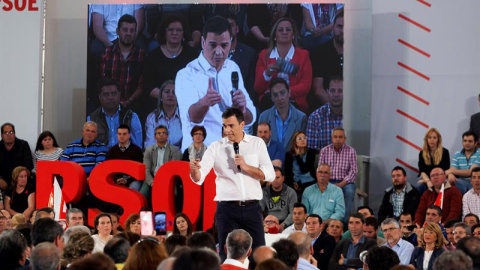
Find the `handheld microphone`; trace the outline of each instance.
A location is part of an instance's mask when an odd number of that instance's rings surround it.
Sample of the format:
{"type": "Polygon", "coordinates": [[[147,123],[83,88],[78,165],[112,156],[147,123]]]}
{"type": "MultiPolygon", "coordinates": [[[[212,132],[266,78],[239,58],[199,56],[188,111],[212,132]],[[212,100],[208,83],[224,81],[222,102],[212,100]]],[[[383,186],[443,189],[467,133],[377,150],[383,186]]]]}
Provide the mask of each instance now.
{"type": "Polygon", "coordinates": [[[238,90],[238,86],[239,80],[238,72],[237,71],[233,71],[231,74],[232,89],[231,93],[232,99],[232,104],[233,102],[233,93],[238,90]]]}
{"type": "MultiPolygon", "coordinates": [[[[233,145],[234,151],[236,155],[239,154],[239,144],[236,142],[234,142],[233,145]]],[[[240,165],[237,165],[238,172],[242,172],[241,171],[240,165]]]]}

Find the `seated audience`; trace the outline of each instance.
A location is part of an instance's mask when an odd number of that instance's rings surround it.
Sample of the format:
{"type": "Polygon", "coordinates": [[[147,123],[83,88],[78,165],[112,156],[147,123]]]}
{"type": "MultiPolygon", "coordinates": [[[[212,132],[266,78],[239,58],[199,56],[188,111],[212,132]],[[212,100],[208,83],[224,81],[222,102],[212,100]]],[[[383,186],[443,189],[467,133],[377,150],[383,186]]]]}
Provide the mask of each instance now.
{"type": "Polygon", "coordinates": [[[85,232],[77,232],[71,236],[68,242],[65,246],[63,250],[62,259],[62,266],[67,268],[75,261],[87,257],[92,254],[94,250],[95,242],[90,234],[85,232]]]}
{"type": "Polygon", "coordinates": [[[307,217],[307,211],[305,206],[301,203],[296,202],[293,206],[292,216],[293,224],[281,232],[284,234],[290,234],[296,231],[300,231],[307,232],[305,221],[307,217]]]}
{"type": "Polygon", "coordinates": [[[464,218],[465,216],[470,213],[480,216],[480,206],[479,208],[480,202],[480,167],[476,167],[472,169],[470,180],[473,187],[465,193],[462,199],[462,206],[464,218]]]}
{"type": "Polygon", "coordinates": [[[292,269],[296,268],[299,257],[299,255],[296,244],[291,240],[287,239],[280,239],[272,244],[272,249],[273,247],[276,251],[278,256],[278,259],[285,263],[286,265],[292,269]]]}
{"type": "Polygon", "coordinates": [[[19,213],[24,215],[28,219],[35,208],[35,187],[29,184],[30,172],[26,167],[19,166],[14,169],[12,173],[12,180],[10,189],[5,193],[5,208],[12,216],[19,213]]]}
{"type": "Polygon", "coordinates": [[[139,240],[136,244],[132,246],[128,257],[123,268],[125,270],[143,269],[144,270],[156,270],[157,266],[165,259],[168,257],[164,244],[160,242],[160,241],[153,237],[146,237],[139,240]]]}
{"type": "Polygon", "coordinates": [[[186,244],[187,246],[193,249],[204,248],[210,249],[215,252],[216,252],[216,244],[214,239],[212,235],[206,232],[201,231],[203,232],[198,232],[188,237],[186,244]]]}
{"type": "Polygon", "coordinates": [[[141,234],[141,226],[140,215],[135,213],[134,213],[130,215],[125,222],[125,231],[128,232],[130,232],[139,235],[141,234]]]}
{"type": "MultiPolygon", "coordinates": [[[[192,270],[220,270],[220,259],[218,255],[214,252],[210,250],[206,249],[195,249],[191,250],[184,251],[180,256],[178,256],[173,265],[172,270],[183,270],[187,269],[192,270]]],[[[149,267],[144,269],[150,269],[149,267]]],[[[127,270],[129,269],[123,268],[127,270]]]]}
{"type": "Polygon", "coordinates": [[[433,270],[456,270],[460,269],[465,270],[474,270],[473,266],[472,259],[463,252],[461,251],[447,251],[440,255],[433,265],[433,270]]]}
{"type": "Polygon", "coordinates": [[[293,233],[289,235],[288,239],[292,241],[296,244],[298,253],[299,254],[299,258],[297,262],[297,270],[312,270],[321,269],[319,266],[317,269],[318,260],[312,256],[311,252],[312,248],[312,239],[304,232],[298,231],[293,233]]]}
{"type": "Polygon", "coordinates": [[[333,237],[334,237],[336,243],[338,243],[342,238],[342,236],[344,232],[344,226],[342,221],[341,220],[331,219],[326,225],[326,232],[333,237]]]}
{"type": "Polygon", "coordinates": [[[67,269],[72,270],[83,270],[87,269],[92,270],[116,270],[115,264],[114,263],[112,259],[103,253],[99,252],[97,252],[92,255],[76,261],[67,269]]]}
{"type": "Polygon", "coordinates": [[[297,201],[296,191],[284,184],[284,177],[283,170],[280,168],[275,166],[274,168],[276,176],[273,182],[269,185],[263,188],[263,197],[260,201],[260,206],[265,215],[273,215],[277,217],[280,225],[278,226],[279,232],[282,232],[285,228],[289,226],[293,223],[292,214],[294,205],[297,201]]]}
{"type": "Polygon", "coordinates": [[[280,260],[275,258],[270,258],[272,259],[268,259],[261,262],[255,267],[255,270],[290,270],[291,268],[287,266],[284,262],[280,260]]]}
{"type": "Polygon", "coordinates": [[[466,237],[462,239],[457,243],[457,250],[461,250],[473,260],[473,265],[474,269],[480,269],[480,239],[473,237],[466,237]]]}
{"type": "Polygon", "coordinates": [[[82,211],[80,209],[76,208],[71,208],[67,211],[66,215],[67,223],[68,227],[71,227],[80,225],[84,225],[84,215],[82,211]]]}
{"type": "Polygon", "coordinates": [[[16,229],[18,225],[26,224],[27,223],[27,219],[26,218],[23,214],[18,213],[14,215],[13,215],[11,219],[11,227],[14,229],[16,229]]]}
{"type": "Polygon", "coordinates": [[[62,252],[65,244],[63,240],[63,234],[64,232],[62,226],[56,221],[50,218],[41,218],[36,220],[32,227],[31,234],[31,238],[33,246],[35,246],[43,242],[49,242],[54,244],[60,252],[62,252]]]}
{"type": "Polygon", "coordinates": [[[252,251],[252,238],[248,232],[242,229],[236,229],[229,233],[226,240],[226,245],[225,247],[227,255],[227,259],[223,263],[221,266],[221,270],[235,270],[248,269],[248,258],[252,251]]]}
{"type": "MultiPolygon", "coordinates": [[[[377,220],[374,216],[370,216],[365,218],[365,222],[363,226],[363,229],[365,237],[372,239],[376,241],[378,246],[379,246],[383,245],[387,243],[387,240],[379,235],[379,224],[377,220]]],[[[349,238],[351,233],[347,232],[345,234],[349,233],[349,237],[342,236],[342,238],[349,238]]],[[[382,235],[383,237],[383,232],[382,235]]]]}
{"type": "Polygon", "coordinates": [[[124,264],[128,257],[131,247],[129,241],[121,237],[113,237],[112,239],[108,241],[104,248],[103,252],[107,255],[114,261],[117,268],[123,268],[124,264]]]}
{"type": "Polygon", "coordinates": [[[55,161],[59,160],[63,152],[63,148],[60,148],[52,132],[48,131],[43,131],[39,136],[36,145],[35,151],[33,155],[33,163],[34,167],[31,173],[36,173],[37,161],[55,161]]]}
{"type": "Polygon", "coordinates": [[[480,224],[475,224],[477,225],[472,226],[471,230],[472,234],[473,238],[474,237],[480,238],[480,224]]]}
{"type": "Polygon", "coordinates": [[[180,234],[173,234],[166,238],[165,243],[166,250],[168,255],[172,257],[172,253],[181,247],[186,246],[187,238],[184,236],[180,234]]]}
{"type": "Polygon", "coordinates": [[[449,250],[455,250],[455,246],[456,244],[454,235],[453,230],[454,232],[454,225],[462,221],[455,219],[453,220],[446,221],[444,225],[443,224],[446,234],[446,239],[448,243],[446,243],[446,249],[449,250]]]}
{"type": "Polygon", "coordinates": [[[119,233],[120,232],[124,231],[124,230],[122,226],[119,221],[120,217],[117,213],[109,213],[110,217],[111,215],[112,225],[112,234],[115,235],[119,233]]]}
{"type": "Polygon", "coordinates": [[[60,263],[61,255],[57,248],[51,243],[45,242],[37,245],[32,251],[30,256],[31,268],[33,270],[46,270],[57,269],[60,263]]]}
{"type": "Polygon", "coordinates": [[[104,247],[109,240],[113,238],[112,231],[111,218],[109,214],[105,213],[100,213],[95,217],[94,224],[94,233],[92,236],[95,242],[94,252],[103,252],[104,247]]]}
{"type": "Polygon", "coordinates": [[[35,220],[37,220],[41,218],[47,217],[53,219],[55,218],[55,214],[54,210],[50,207],[44,207],[42,208],[37,210],[35,217],[35,220]]]}
{"type": "Polygon", "coordinates": [[[455,243],[458,243],[460,239],[471,236],[471,231],[470,227],[466,224],[462,222],[458,222],[460,223],[456,223],[453,227],[453,235],[455,243]]]}
{"type": "Polygon", "coordinates": [[[186,214],[182,213],[177,213],[174,218],[173,234],[180,234],[184,236],[189,237],[192,235],[193,230],[193,226],[190,220],[186,214]]]}
{"type": "Polygon", "coordinates": [[[269,259],[278,258],[276,251],[272,247],[268,246],[261,246],[257,248],[256,248],[254,252],[253,253],[253,258],[256,265],[258,265],[262,262],[269,259]]]}
{"type": "Polygon", "coordinates": [[[277,217],[273,215],[267,215],[264,220],[263,222],[264,224],[264,232],[267,233],[271,234],[275,234],[279,233],[279,228],[278,230],[279,225],[279,221],[277,217]]]}
{"type": "Polygon", "coordinates": [[[312,241],[311,242],[313,251],[312,255],[317,262],[318,269],[328,269],[329,262],[336,244],[335,238],[326,232],[323,228],[323,223],[322,219],[319,215],[315,214],[311,214],[307,217],[306,222],[307,232],[309,237],[312,241]]]}
{"type": "Polygon", "coordinates": [[[68,244],[69,241],[71,236],[79,232],[84,232],[88,234],[89,235],[91,235],[91,232],[89,228],[85,226],[81,225],[76,225],[78,226],[69,227],[66,229],[63,236],[65,244],[68,244]]]}
{"type": "Polygon", "coordinates": [[[27,268],[21,268],[26,264],[27,258],[27,243],[25,239],[22,234],[18,231],[14,229],[10,229],[3,231],[0,235],[0,258],[1,268],[6,270],[23,269],[29,269],[27,268]]]}
{"type": "Polygon", "coordinates": [[[183,161],[187,161],[199,159],[201,160],[208,146],[204,144],[205,139],[207,135],[206,130],[203,126],[195,125],[192,129],[190,133],[192,137],[193,142],[192,143],[188,148],[186,148],[183,154],[183,161]]]}
{"type": "Polygon", "coordinates": [[[400,263],[399,256],[391,249],[387,247],[383,246],[374,247],[368,251],[363,264],[363,270],[384,270],[391,269],[400,263]]]}
{"type": "Polygon", "coordinates": [[[475,225],[480,223],[479,217],[475,214],[471,213],[469,213],[465,215],[463,219],[463,222],[469,226],[470,228],[475,225]]]}
{"type": "Polygon", "coordinates": [[[268,153],[273,165],[281,168],[284,163],[285,157],[285,150],[283,144],[272,138],[271,125],[267,122],[260,122],[257,127],[257,136],[263,139],[267,145],[267,149],[268,153]]]}
{"type": "Polygon", "coordinates": [[[410,263],[411,257],[414,250],[414,246],[410,243],[402,239],[402,235],[400,225],[396,219],[392,218],[386,218],[381,224],[387,243],[382,246],[384,246],[392,249],[398,256],[400,260],[400,264],[405,265],[409,265],[410,263]]]}
{"type": "Polygon", "coordinates": [[[415,248],[415,249],[411,256],[410,265],[416,269],[432,270],[432,267],[435,260],[444,252],[445,240],[440,227],[437,223],[429,222],[423,227],[423,231],[419,237],[420,239],[420,246],[415,248]]]}

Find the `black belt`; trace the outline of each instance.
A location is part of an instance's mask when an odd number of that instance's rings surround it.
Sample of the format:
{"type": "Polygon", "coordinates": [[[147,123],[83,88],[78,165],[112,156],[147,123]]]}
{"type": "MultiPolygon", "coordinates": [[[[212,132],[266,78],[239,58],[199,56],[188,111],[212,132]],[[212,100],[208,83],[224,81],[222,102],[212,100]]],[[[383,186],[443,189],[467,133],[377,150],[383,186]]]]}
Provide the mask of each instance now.
{"type": "Polygon", "coordinates": [[[246,206],[255,205],[259,203],[259,200],[248,200],[244,201],[221,201],[221,203],[234,204],[232,205],[241,206],[246,206]]]}

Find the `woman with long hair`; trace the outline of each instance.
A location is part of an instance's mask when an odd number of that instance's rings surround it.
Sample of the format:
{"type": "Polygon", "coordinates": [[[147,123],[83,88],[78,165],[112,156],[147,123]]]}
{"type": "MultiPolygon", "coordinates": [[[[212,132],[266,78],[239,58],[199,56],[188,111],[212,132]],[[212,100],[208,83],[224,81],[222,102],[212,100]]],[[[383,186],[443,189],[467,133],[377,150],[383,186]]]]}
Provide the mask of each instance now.
{"type": "Polygon", "coordinates": [[[146,147],[156,144],[156,140],[154,136],[154,132],[156,127],[163,125],[167,127],[169,133],[168,142],[176,147],[181,148],[182,138],[182,129],[180,116],[178,108],[177,98],[175,94],[175,82],[172,80],[167,80],[160,87],[157,105],[156,109],[148,115],[145,125],[146,137],[144,144],[145,149],[146,147]]]}
{"type": "Polygon", "coordinates": [[[189,218],[186,214],[182,213],[177,213],[174,219],[174,223],[173,234],[180,234],[187,237],[191,236],[193,232],[192,224],[189,218]]]}
{"type": "Polygon", "coordinates": [[[306,97],[310,90],[312,79],[312,66],[310,60],[308,51],[300,48],[297,41],[298,33],[293,20],[283,17],[278,20],[273,27],[270,36],[269,47],[261,51],[259,55],[256,67],[256,73],[254,86],[255,90],[259,96],[261,109],[265,110],[272,105],[268,91],[269,80],[278,77],[284,78],[288,82],[291,93],[291,97],[302,111],[306,112],[308,108],[306,97]]]}
{"type": "Polygon", "coordinates": [[[38,160],[45,161],[55,161],[59,160],[63,152],[63,148],[60,148],[55,137],[52,132],[48,131],[43,131],[39,136],[37,140],[35,151],[33,157],[33,161],[34,167],[32,171],[34,173],[36,172],[37,162],[38,160]]]}
{"type": "Polygon", "coordinates": [[[28,219],[35,208],[35,189],[28,182],[30,176],[30,172],[27,168],[22,166],[17,166],[12,172],[12,181],[10,189],[5,193],[5,198],[4,207],[10,214],[12,216],[19,213],[24,215],[28,219]]]}
{"type": "Polygon", "coordinates": [[[447,241],[444,237],[441,229],[438,224],[429,222],[423,227],[422,232],[419,238],[420,246],[415,248],[410,261],[410,266],[416,269],[431,270],[434,262],[444,251],[444,248],[447,241]]]}
{"type": "Polygon", "coordinates": [[[314,149],[307,147],[307,138],[305,132],[299,131],[294,133],[291,139],[291,146],[290,151],[285,154],[285,183],[291,187],[294,188],[297,193],[298,201],[300,201],[305,188],[315,183],[316,183],[316,168],[315,159],[317,151],[314,149]]]}
{"type": "Polygon", "coordinates": [[[100,213],[95,217],[94,224],[94,233],[92,236],[95,242],[94,252],[103,252],[103,250],[106,244],[109,240],[113,238],[112,231],[112,224],[110,215],[106,213],[100,213]]]}
{"type": "Polygon", "coordinates": [[[144,270],[156,270],[158,265],[165,259],[168,257],[164,244],[159,241],[155,238],[151,237],[147,237],[139,240],[136,244],[132,246],[128,257],[123,268],[125,270],[141,269],[144,270]]]}
{"type": "Polygon", "coordinates": [[[440,167],[446,172],[450,167],[450,160],[449,151],[442,146],[442,137],[439,131],[435,128],[430,128],[426,133],[424,139],[423,149],[419,153],[419,159],[418,163],[420,180],[419,181],[419,191],[423,193],[426,189],[426,187],[430,188],[432,184],[430,180],[430,172],[436,167],[440,167]]]}
{"type": "Polygon", "coordinates": [[[125,222],[125,231],[127,232],[131,232],[136,234],[139,235],[141,234],[141,224],[140,215],[136,213],[134,213],[130,215],[125,222]]]}

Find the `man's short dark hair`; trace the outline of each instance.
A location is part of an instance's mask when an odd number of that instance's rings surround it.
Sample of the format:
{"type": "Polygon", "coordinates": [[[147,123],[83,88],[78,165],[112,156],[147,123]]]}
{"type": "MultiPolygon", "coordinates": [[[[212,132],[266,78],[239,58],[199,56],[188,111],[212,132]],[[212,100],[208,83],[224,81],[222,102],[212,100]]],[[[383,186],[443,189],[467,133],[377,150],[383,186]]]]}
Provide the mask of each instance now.
{"type": "Polygon", "coordinates": [[[54,270],[58,269],[58,266],[60,262],[60,253],[57,247],[52,243],[44,242],[39,244],[34,248],[33,248],[29,259],[31,260],[32,270],[54,270]]]}
{"type": "Polygon", "coordinates": [[[399,264],[400,262],[399,258],[396,252],[390,248],[385,246],[378,246],[370,249],[365,259],[365,262],[370,270],[382,270],[389,269],[394,266],[399,264]]]}
{"type": "Polygon", "coordinates": [[[432,270],[473,270],[472,259],[468,256],[462,251],[457,249],[453,251],[445,251],[434,261],[432,270]]]}
{"type": "Polygon", "coordinates": [[[322,218],[317,214],[311,214],[307,216],[306,220],[309,218],[317,218],[320,224],[323,222],[322,218]]]}
{"type": "Polygon", "coordinates": [[[275,77],[277,78],[272,79],[269,84],[268,89],[272,90],[271,89],[276,85],[279,84],[283,84],[287,90],[288,91],[290,91],[288,83],[285,79],[279,77],[275,77]]]}
{"type": "Polygon", "coordinates": [[[3,135],[4,129],[6,126],[10,126],[11,127],[13,132],[15,133],[15,128],[13,124],[8,122],[6,123],[4,123],[1,127],[1,132],[3,135]]]}
{"type": "Polygon", "coordinates": [[[123,263],[126,261],[130,247],[131,247],[129,242],[125,238],[119,237],[113,237],[112,239],[108,241],[104,248],[103,252],[109,256],[111,258],[112,258],[115,263],[123,263]]]}
{"type": "Polygon", "coordinates": [[[474,167],[471,172],[470,178],[471,176],[472,178],[474,171],[476,173],[480,172],[480,167],[474,167]]]}
{"type": "Polygon", "coordinates": [[[355,213],[350,214],[349,219],[350,221],[350,218],[355,218],[360,219],[362,224],[365,224],[365,217],[361,214],[357,212],[355,213]]]}
{"type": "Polygon", "coordinates": [[[459,219],[452,219],[454,220],[450,220],[444,223],[444,227],[445,229],[448,228],[453,228],[453,227],[456,223],[463,222],[459,219]]]}
{"type": "Polygon", "coordinates": [[[18,231],[14,229],[9,229],[3,231],[0,235],[0,262],[2,269],[17,269],[19,262],[22,258],[26,249],[27,249],[27,244],[22,234],[18,231]]]}
{"type": "Polygon", "coordinates": [[[272,244],[272,249],[273,247],[276,251],[279,259],[285,263],[288,267],[295,267],[296,264],[299,258],[299,255],[296,244],[291,240],[287,239],[280,239],[272,244]]]}
{"type": "Polygon", "coordinates": [[[395,166],[392,170],[391,173],[392,173],[397,170],[400,170],[402,172],[403,176],[406,176],[407,175],[405,169],[403,167],[399,166],[395,166]]]}
{"type": "Polygon", "coordinates": [[[40,243],[45,242],[49,242],[54,243],[57,237],[63,235],[63,229],[61,225],[56,221],[50,218],[41,218],[36,220],[33,226],[31,234],[32,244],[35,246],[40,243]]]}
{"type": "Polygon", "coordinates": [[[160,125],[155,128],[155,132],[160,129],[165,129],[165,130],[168,136],[169,132],[167,126],[164,125],[160,125]]]}
{"type": "Polygon", "coordinates": [[[67,221],[67,223],[70,218],[70,215],[73,213],[82,213],[82,216],[84,216],[83,211],[78,208],[72,208],[68,209],[68,210],[66,214],[67,221]]]}
{"type": "Polygon", "coordinates": [[[265,125],[268,126],[269,131],[271,131],[271,127],[270,123],[266,122],[262,122],[258,124],[257,127],[261,125],[265,125]]]}
{"type": "Polygon", "coordinates": [[[172,270],[183,270],[187,269],[192,270],[220,270],[220,259],[216,253],[208,249],[192,249],[194,250],[189,250],[182,252],[180,256],[178,256],[173,265],[172,270]]]}
{"type": "Polygon", "coordinates": [[[473,267],[476,269],[480,269],[480,238],[468,236],[459,240],[456,245],[456,250],[460,250],[464,252],[464,253],[472,259],[473,263],[473,267]]]}
{"type": "Polygon", "coordinates": [[[410,217],[412,220],[413,223],[413,217],[412,213],[405,211],[401,213],[400,216],[410,216],[410,217]]]}
{"type": "Polygon", "coordinates": [[[469,131],[464,132],[462,135],[462,139],[463,141],[464,137],[469,136],[473,136],[474,138],[474,142],[477,142],[478,140],[478,138],[477,134],[472,131],[469,130],[469,131]]]}
{"type": "Polygon", "coordinates": [[[432,209],[436,210],[439,216],[442,216],[442,210],[439,206],[435,205],[430,205],[432,206],[428,206],[427,209],[428,211],[428,209],[432,209]]]}
{"type": "Polygon", "coordinates": [[[377,230],[379,226],[378,220],[374,217],[373,216],[365,218],[365,225],[368,226],[373,226],[375,230],[377,230]]]}
{"type": "Polygon", "coordinates": [[[122,16],[121,16],[118,22],[117,27],[119,30],[120,28],[122,23],[134,23],[136,28],[137,24],[137,21],[135,17],[131,15],[127,14],[126,14],[122,16]]]}
{"type": "Polygon", "coordinates": [[[323,83],[324,89],[329,90],[330,86],[330,83],[334,81],[342,81],[342,84],[344,80],[342,75],[337,74],[330,77],[325,78],[325,79],[323,83]]]}
{"type": "Polygon", "coordinates": [[[279,171],[280,172],[282,176],[284,176],[284,172],[283,172],[282,168],[278,167],[279,166],[274,166],[274,171],[279,171]]]}
{"type": "Polygon", "coordinates": [[[120,124],[118,128],[117,127],[117,131],[120,129],[127,129],[129,134],[130,134],[130,132],[131,130],[129,125],[125,124],[120,124]]]}
{"type": "Polygon", "coordinates": [[[233,116],[235,116],[239,124],[242,122],[244,122],[244,117],[243,113],[239,108],[231,107],[229,108],[228,108],[223,112],[222,117],[223,119],[227,119],[233,116]]]}
{"type": "Polygon", "coordinates": [[[374,214],[372,208],[371,208],[368,206],[359,206],[357,209],[357,213],[359,210],[366,209],[367,209],[372,217],[374,214]]]}
{"type": "Polygon", "coordinates": [[[344,17],[344,13],[343,10],[337,14],[336,15],[334,19],[334,24],[335,24],[338,18],[343,18],[344,17]]]}
{"type": "Polygon", "coordinates": [[[166,250],[170,257],[177,247],[186,246],[186,244],[187,238],[184,236],[180,234],[172,234],[172,235],[167,238],[166,238],[165,242],[166,250]]]}
{"type": "Polygon", "coordinates": [[[96,86],[98,96],[99,95],[101,95],[103,87],[108,86],[110,86],[115,85],[118,92],[119,90],[118,83],[114,80],[110,78],[104,78],[100,80],[99,80],[96,86]]]}
{"type": "Polygon", "coordinates": [[[213,33],[216,35],[220,35],[228,30],[230,37],[232,37],[232,34],[230,25],[227,19],[221,16],[214,16],[207,20],[204,26],[203,31],[203,38],[206,39],[208,33],[213,33]]]}
{"type": "Polygon", "coordinates": [[[194,234],[187,238],[187,246],[193,249],[196,248],[207,248],[213,250],[211,251],[216,251],[216,245],[215,240],[211,234],[202,231],[194,234]]]}
{"type": "Polygon", "coordinates": [[[48,207],[45,207],[38,209],[36,213],[36,216],[34,217],[41,216],[38,214],[42,213],[46,213],[49,214],[53,213],[55,217],[55,215],[54,210],[52,208],[48,207]]]}
{"type": "Polygon", "coordinates": [[[479,224],[480,222],[479,218],[476,214],[472,213],[469,213],[465,215],[464,220],[465,222],[465,218],[470,217],[474,217],[476,219],[476,223],[479,224]]]}
{"type": "Polygon", "coordinates": [[[303,208],[305,213],[307,213],[307,209],[305,205],[303,203],[297,202],[295,204],[294,202],[293,208],[303,208]]]}
{"type": "Polygon", "coordinates": [[[228,258],[237,260],[246,257],[252,245],[253,240],[249,233],[242,229],[236,229],[229,233],[226,239],[227,253],[228,258]]]}

